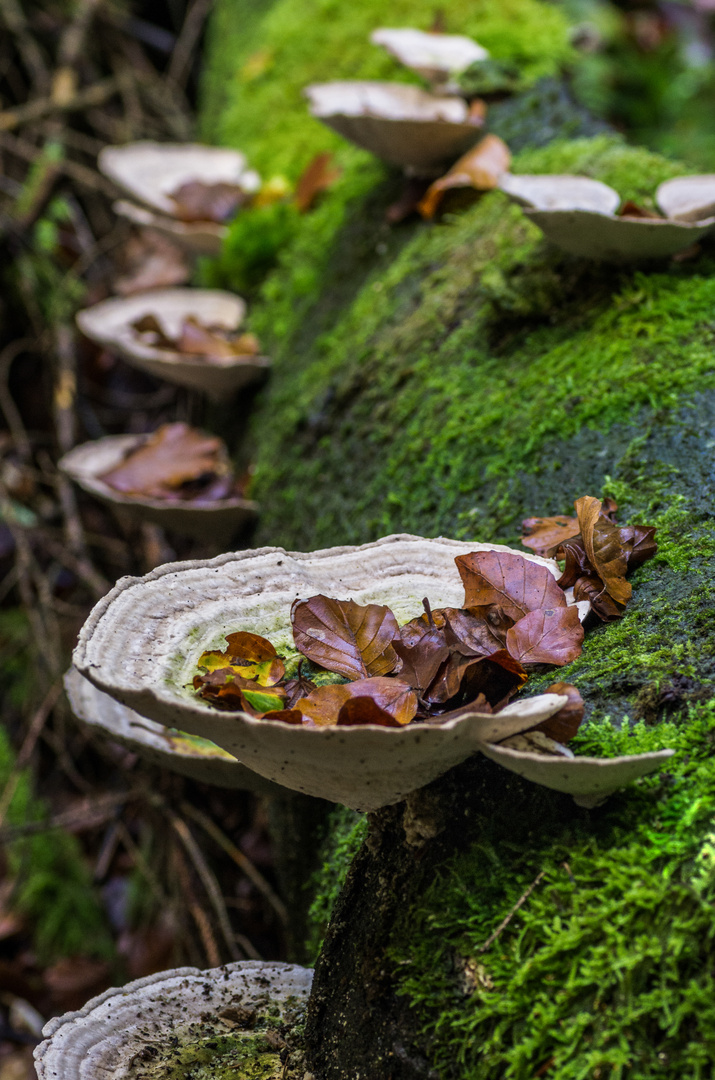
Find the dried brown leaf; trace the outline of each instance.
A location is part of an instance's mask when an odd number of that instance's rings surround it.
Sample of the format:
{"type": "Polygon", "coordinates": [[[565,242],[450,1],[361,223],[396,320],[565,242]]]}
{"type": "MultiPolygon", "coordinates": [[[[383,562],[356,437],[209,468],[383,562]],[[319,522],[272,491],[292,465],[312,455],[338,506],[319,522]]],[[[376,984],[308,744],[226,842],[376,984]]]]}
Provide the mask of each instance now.
{"type": "Polygon", "coordinates": [[[584,703],[578,690],[573,685],[561,682],[546,687],[545,693],[552,693],[568,697],[568,703],[557,712],[537,726],[533,730],[542,732],[548,737],[560,743],[566,743],[574,737],[582,722],[584,714],[584,703]]]}
{"type": "Polygon", "coordinates": [[[353,679],[385,675],[397,666],[398,658],[391,642],[400,635],[394,615],[386,606],[374,604],[360,605],[350,600],[342,601],[318,595],[305,600],[296,600],[290,612],[296,648],[310,660],[327,669],[353,679]]]}
{"type": "Polygon", "coordinates": [[[455,561],[465,587],[465,608],[501,608],[506,616],[517,621],[530,611],[566,607],[566,600],[555,579],[547,567],[510,552],[482,551],[457,556],[455,561]]]}
{"type": "Polygon", "coordinates": [[[525,534],[521,538],[521,543],[541,556],[548,557],[553,556],[559,548],[566,540],[576,536],[581,529],[577,518],[561,515],[549,517],[525,519],[522,523],[525,534]]]}
{"type": "Polygon", "coordinates": [[[207,482],[220,479],[222,491],[213,498],[225,497],[233,485],[227,452],[221,439],[206,434],[182,422],[161,425],[138,449],[129,453],[122,463],[99,477],[105,483],[122,494],[155,498],[193,498],[200,494],[206,499],[206,492],[197,487],[186,487],[192,484],[206,486],[207,482]]]}
{"type": "Polygon", "coordinates": [[[445,175],[430,185],[418,208],[421,215],[427,219],[433,219],[445,192],[454,188],[471,188],[478,191],[487,191],[496,188],[502,174],[508,170],[511,159],[511,154],[506,144],[497,135],[489,134],[457,161],[445,175]]]}
{"type": "Polygon", "coordinates": [[[342,169],[332,166],[333,154],[329,152],[324,152],[316,155],[302,173],[297,183],[294,200],[300,213],[305,213],[313,207],[319,195],[335,184],[342,174],[342,169]]]}
{"type": "Polygon", "coordinates": [[[543,609],[531,611],[507,632],[506,641],[508,652],[522,664],[551,664],[562,666],[573,661],[580,655],[584,636],[577,606],[543,609]]]}
{"type": "Polygon", "coordinates": [[[304,721],[319,726],[331,726],[336,724],[377,723],[383,726],[402,726],[410,722],[417,713],[417,699],[409,686],[395,678],[375,677],[342,684],[320,686],[307,697],[296,702],[294,708],[302,713],[304,721]],[[369,700],[369,704],[348,704],[354,700],[369,700]]]}
{"type": "Polygon", "coordinates": [[[575,506],[577,512],[584,549],[590,563],[603,582],[607,593],[619,604],[626,604],[632,593],[632,587],[625,579],[628,561],[623,549],[618,527],[607,518],[601,515],[601,501],[589,496],[584,496],[576,501],[575,506]]]}

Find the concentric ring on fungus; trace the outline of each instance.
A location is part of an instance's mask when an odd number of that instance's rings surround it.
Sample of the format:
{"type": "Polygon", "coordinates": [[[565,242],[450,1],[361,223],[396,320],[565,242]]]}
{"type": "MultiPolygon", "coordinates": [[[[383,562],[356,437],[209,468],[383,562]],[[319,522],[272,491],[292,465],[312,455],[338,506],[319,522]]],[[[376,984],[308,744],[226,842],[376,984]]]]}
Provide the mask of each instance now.
{"type": "MultiPolygon", "coordinates": [[[[242,1056],[242,1045],[256,1047],[262,1023],[271,1028],[278,1022],[300,1023],[310,991],[313,972],[297,965],[257,961],[241,961],[205,971],[190,967],[161,972],[106,991],[88,1002],[82,1009],[50,1020],[43,1029],[44,1040],[34,1051],[38,1080],[91,1080],[111,1076],[113,1080],[129,1080],[145,1071],[147,1075],[173,1075],[179,1060],[188,1073],[190,1066],[205,1063],[207,1055],[221,1064],[222,1052],[234,1075],[242,1056]],[[239,1019],[247,1014],[258,1029],[249,1030],[239,1019]]],[[[266,1056],[270,1061],[270,1047],[266,1044],[266,1056]]],[[[276,1055],[277,1068],[282,1069],[280,1058],[276,1055]]]]}

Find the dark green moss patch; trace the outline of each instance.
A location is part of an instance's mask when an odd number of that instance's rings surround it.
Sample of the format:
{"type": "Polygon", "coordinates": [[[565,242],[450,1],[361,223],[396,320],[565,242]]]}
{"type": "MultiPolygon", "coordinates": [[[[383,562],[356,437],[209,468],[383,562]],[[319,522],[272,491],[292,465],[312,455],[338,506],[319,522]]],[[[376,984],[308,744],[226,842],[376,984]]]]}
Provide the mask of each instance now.
{"type": "Polygon", "coordinates": [[[709,1077],[715,1046],[712,903],[715,898],[713,811],[715,807],[715,710],[711,702],[653,730],[643,725],[617,734],[606,719],[588,730],[578,751],[612,754],[671,746],[679,751],[672,768],[613,799],[601,810],[538,821],[485,812],[478,824],[479,839],[443,869],[396,933],[391,950],[400,990],[418,1011],[439,1076],[511,1080],[542,1074],[560,1080],[588,1077],[709,1077]],[[483,944],[542,872],[537,886],[490,947],[482,953],[483,944]]]}

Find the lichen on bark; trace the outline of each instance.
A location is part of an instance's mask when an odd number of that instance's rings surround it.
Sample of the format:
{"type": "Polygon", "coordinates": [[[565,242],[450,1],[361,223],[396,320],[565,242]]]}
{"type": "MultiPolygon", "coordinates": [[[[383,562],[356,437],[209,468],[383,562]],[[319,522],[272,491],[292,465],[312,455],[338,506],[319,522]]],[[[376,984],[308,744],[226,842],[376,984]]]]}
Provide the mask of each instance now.
{"type": "MultiPolygon", "coordinates": [[[[327,1080],[363,1076],[576,1080],[587,1078],[706,1077],[715,1051],[715,1013],[711,1005],[714,779],[712,766],[715,526],[710,491],[715,399],[715,259],[711,243],[691,258],[644,267],[599,267],[562,255],[498,192],[433,226],[414,221],[391,231],[384,223],[384,208],[399,192],[399,179],[307,118],[297,90],[305,81],[342,76],[400,76],[365,40],[384,15],[379,4],[316,3],[306,10],[293,0],[251,5],[245,0],[223,0],[214,23],[205,131],[246,150],[263,171],[296,175],[316,150],[335,149],[344,176],[313,213],[292,221],[276,266],[253,296],[252,323],[276,361],[250,428],[257,459],[256,494],[264,506],[257,541],[299,549],[370,540],[394,530],[516,543],[522,516],[568,511],[579,494],[613,495],[623,518],[658,525],[660,554],[633,576],[634,597],[623,620],[588,633],[582,657],[562,673],[584,693],[589,717],[576,752],[604,755],[673,746],[673,766],[588,812],[475,758],[432,785],[425,795],[440,809],[436,836],[418,848],[405,842],[404,806],[378,813],[347,875],[319,960],[309,1030],[314,1067],[327,1080]],[[538,885],[487,951],[478,950],[541,872],[538,885]]],[[[558,139],[518,151],[515,171],[582,172],[647,205],[660,181],[688,170],[606,133],[592,136],[581,114],[559,115],[558,139]]],[[[450,30],[465,30],[509,59],[507,23],[561,19],[556,9],[526,0],[449,6],[450,30]],[[502,34],[502,53],[480,31],[480,19],[502,34]]],[[[569,48],[553,24],[549,35],[534,35],[544,60],[533,76],[552,75],[569,48]]],[[[417,0],[402,0],[391,21],[428,26],[433,7],[417,0]]],[[[224,263],[210,272],[229,283],[243,273],[239,254],[229,246],[224,263]]],[[[320,927],[337,882],[325,876],[314,922],[320,927]]],[[[344,821],[335,838],[341,852],[355,823],[344,821]]]]}

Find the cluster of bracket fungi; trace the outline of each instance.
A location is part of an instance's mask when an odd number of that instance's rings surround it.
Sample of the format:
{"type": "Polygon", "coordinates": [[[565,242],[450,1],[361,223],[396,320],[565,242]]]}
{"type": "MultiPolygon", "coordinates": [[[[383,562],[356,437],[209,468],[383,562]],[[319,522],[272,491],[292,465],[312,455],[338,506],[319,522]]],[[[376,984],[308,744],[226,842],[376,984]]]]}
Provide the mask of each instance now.
{"type": "MultiPolygon", "coordinates": [[[[141,579],[122,579],[95,607],[80,633],[66,687],[76,715],[158,764],[219,785],[267,792],[291,789],[369,812],[394,804],[477,752],[532,781],[573,796],[581,805],[593,806],[621,786],[659,767],[672,751],[605,759],[580,758],[513,741],[563,709],[568,699],[556,692],[516,700],[494,714],[468,704],[443,722],[402,727],[289,725],[240,710],[219,711],[195,694],[192,683],[199,657],[237,630],[268,636],[276,646],[291,646],[290,608],[296,598],[320,594],[348,596],[360,603],[389,604],[401,624],[420,615],[425,594],[436,607],[459,607],[463,596],[454,557],[476,551],[510,551],[498,546],[396,534],[369,544],[304,553],[265,548],[161,566],[141,579]]],[[[290,966],[244,963],[202,974],[188,968],[143,980],[93,1000],[81,1011],[51,1022],[36,1055],[40,1080],[73,1080],[97,1071],[134,1076],[139,1048],[160,1059],[168,1037],[207,1041],[200,1021],[209,997],[218,1017],[259,1013],[266,1007],[297,1016],[309,993],[311,972],[290,966]]],[[[485,124],[486,107],[459,94],[459,75],[490,58],[486,50],[469,38],[407,29],[379,29],[370,39],[427,81],[430,90],[397,82],[334,81],[305,88],[312,114],[341,135],[409,174],[432,178],[474,146],[485,124]]],[[[615,261],[669,256],[689,246],[715,226],[715,176],[679,177],[661,185],[655,196],[663,217],[621,203],[617,191],[586,177],[511,174],[507,152],[483,187],[498,188],[518,203],[551,242],[578,256],[615,261]]],[[[221,401],[262,375],[271,362],[254,348],[212,357],[181,348],[188,322],[229,336],[237,333],[247,307],[238,296],[214,290],[172,288],[109,299],[79,313],[78,323],[84,335],[150,373],[221,401]]],[[[158,230],[195,254],[217,255],[228,228],[225,219],[203,220],[194,210],[197,184],[213,187],[234,211],[261,186],[240,152],[208,147],[144,143],[104,149],[99,167],[132,197],[115,203],[116,211],[136,224],[158,230]]],[[[257,507],[237,493],[210,501],[170,499],[122,490],[115,476],[152,437],[125,434],[75,448],[60,465],[75,482],[121,514],[199,536],[228,537],[257,507]]],[[[559,577],[558,563],[529,553],[511,552],[559,577]]]]}

